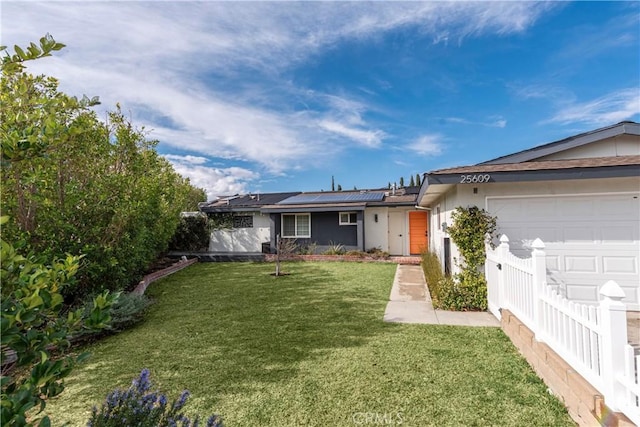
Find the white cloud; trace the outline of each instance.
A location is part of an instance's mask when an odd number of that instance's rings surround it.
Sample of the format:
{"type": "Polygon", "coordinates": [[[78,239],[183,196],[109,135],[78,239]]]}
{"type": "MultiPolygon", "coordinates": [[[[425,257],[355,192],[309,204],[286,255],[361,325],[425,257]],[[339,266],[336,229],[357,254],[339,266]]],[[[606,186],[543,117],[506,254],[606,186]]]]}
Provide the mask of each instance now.
{"type": "Polygon", "coordinates": [[[469,120],[464,118],[456,117],[450,117],[444,118],[445,121],[453,123],[457,123],[467,125],[490,127],[504,128],[507,124],[507,120],[500,116],[492,116],[483,121],[477,121],[469,120]]]}
{"type": "Polygon", "coordinates": [[[442,153],[443,148],[442,143],[442,139],[441,135],[435,134],[426,134],[428,135],[423,135],[417,138],[405,147],[407,150],[412,151],[417,154],[423,156],[436,156],[442,153]]]}
{"type": "Polygon", "coordinates": [[[506,127],[507,123],[507,120],[503,119],[496,119],[491,126],[495,127],[502,128],[506,127]]]}
{"type": "Polygon", "coordinates": [[[194,186],[206,189],[208,200],[212,200],[220,196],[246,193],[248,182],[258,179],[260,175],[247,169],[237,167],[223,168],[217,168],[202,166],[198,157],[195,162],[193,156],[166,155],[165,157],[171,162],[176,172],[189,179],[194,186]]]}
{"type": "Polygon", "coordinates": [[[548,122],[565,124],[576,123],[599,126],[612,124],[632,118],[640,113],[640,91],[636,88],[627,88],[610,93],[590,101],[579,103],[577,102],[568,104],[561,107],[548,122]]]}
{"type": "Polygon", "coordinates": [[[548,99],[556,102],[569,101],[573,100],[575,97],[573,93],[567,89],[560,86],[556,86],[545,83],[540,84],[533,84],[523,85],[515,84],[509,85],[509,89],[519,98],[527,100],[528,99],[548,99]]]}
{"type": "Polygon", "coordinates": [[[349,127],[342,123],[329,120],[322,120],[319,124],[320,127],[334,134],[347,137],[349,139],[363,146],[374,148],[380,146],[385,133],[377,129],[376,131],[361,129],[354,127],[349,127]]]}
{"type": "MultiPolygon", "coordinates": [[[[130,111],[136,124],[144,124],[161,143],[210,157],[245,160],[272,174],[281,174],[290,169],[313,167],[322,164],[347,147],[377,148],[388,134],[368,118],[375,107],[343,93],[312,93],[299,99],[313,106],[308,109],[291,107],[291,97],[274,96],[282,87],[291,92],[304,93],[306,88],[296,86],[283,77],[283,72],[345,40],[374,40],[386,31],[407,27],[418,28],[423,34],[460,40],[470,36],[490,33],[505,34],[524,31],[556,3],[508,2],[245,2],[55,2],[5,2],[2,6],[2,43],[24,45],[48,32],[69,47],[52,57],[30,64],[31,72],[50,74],[60,79],[62,91],[76,95],[100,95],[104,110],[119,101],[126,113],[130,111]],[[256,73],[266,79],[256,87],[244,81],[256,73]]],[[[230,175],[221,172],[216,176],[227,181],[225,191],[243,182],[228,179],[230,175]]],[[[180,162],[184,170],[197,174],[194,163],[180,162]]],[[[434,150],[424,145],[425,153],[434,150]]]]}
{"type": "Polygon", "coordinates": [[[194,164],[194,165],[207,163],[209,159],[204,157],[187,155],[185,156],[168,154],[163,156],[173,162],[187,164],[194,164]]]}

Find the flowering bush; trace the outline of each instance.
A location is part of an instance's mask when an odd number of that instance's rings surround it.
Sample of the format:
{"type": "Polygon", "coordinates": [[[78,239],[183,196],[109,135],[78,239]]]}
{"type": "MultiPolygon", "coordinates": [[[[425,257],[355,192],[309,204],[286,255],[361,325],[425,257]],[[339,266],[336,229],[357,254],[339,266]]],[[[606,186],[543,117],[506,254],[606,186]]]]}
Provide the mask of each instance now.
{"type": "MultiPolygon", "coordinates": [[[[88,423],[87,427],[120,427],[124,426],[153,427],[197,427],[201,424],[198,416],[192,422],[182,411],[190,394],[188,390],[184,390],[179,397],[170,404],[166,396],[152,389],[149,369],[143,369],[139,377],[133,381],[128,390],[117,389],[109,394],[99,410],[94,406],[91,418],[88,423]]],[[[223,427],[221,418],[214,414],[207,419],[206,427],[223,427]]]]}

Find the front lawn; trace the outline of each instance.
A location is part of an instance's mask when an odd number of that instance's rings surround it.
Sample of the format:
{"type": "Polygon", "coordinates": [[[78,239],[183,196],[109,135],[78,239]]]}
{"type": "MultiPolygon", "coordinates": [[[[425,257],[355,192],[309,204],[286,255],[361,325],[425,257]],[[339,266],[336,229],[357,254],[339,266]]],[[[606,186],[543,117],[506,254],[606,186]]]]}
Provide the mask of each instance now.
{"type": "Polygon", "coordinates": [[[153,383],[173,397],[186,388],[192,393],[186,412],[206,416],[214,412],[223,415],[226,426],[321,426],[392,425],[420,426],[463,425],[574,425],[559,401],[553,398],[500,329],[390,324],[381,322],[396,268],[393,264],[359,263],[287,263],[283,269],[291,275],[277,278],[271,276],[275,266],[263,263],[206,263],[194,265],[150,286],[147,293],[157,300],[142,326],[106,339],[87,348],[94,355],[68,378],[66,391],[47,407],[56,426],[67,420],[73,425],[85,425],[92,405],[100,403],[108,392],[117,387],[127,387],[143,368],[150,368],[153,383]]]}

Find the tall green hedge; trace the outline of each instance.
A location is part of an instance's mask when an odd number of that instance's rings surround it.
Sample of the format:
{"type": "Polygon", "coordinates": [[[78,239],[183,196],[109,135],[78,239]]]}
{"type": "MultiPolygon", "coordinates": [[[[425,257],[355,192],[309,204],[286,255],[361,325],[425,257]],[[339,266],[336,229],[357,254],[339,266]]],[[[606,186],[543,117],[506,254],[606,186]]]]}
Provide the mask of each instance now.
{"type": "Polygon", "coordinates": [[[156,151],[156,141],[147,139],[145,130],[137,127],[126,118],[118,106],[102,122],[91,108],[99,99],[85,97],[79,100],[58,90],[58,81],[51,77],[30,75],[22,65],[2,68],[0,123],[2,150],[0,199],[3,213],[14,220],[2,228],[3,237],[47,258],[58,258],[67,253],[84,256],[77,278],[77,285],[66,290],[66,297],[79,297],[104,289],[119,290],[138,280],[148,266],[167,246],[178,225],[180,211],[196,209],[198,201],[206,200],[204,191],[193,187],[188,180],[176,173],[169,162],[156,151]]]}

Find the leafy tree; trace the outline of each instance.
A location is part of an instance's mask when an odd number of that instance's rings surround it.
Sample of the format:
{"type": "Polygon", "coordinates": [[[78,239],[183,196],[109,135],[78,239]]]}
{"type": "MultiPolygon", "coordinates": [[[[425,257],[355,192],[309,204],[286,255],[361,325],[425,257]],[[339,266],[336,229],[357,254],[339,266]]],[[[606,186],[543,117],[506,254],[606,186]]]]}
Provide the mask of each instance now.
{"type": "Polygon", "coordinates": [[[419,173],[416,173],[415,180],[415,185],[417,186],[421,186],[421,177],[419,173]]]}
{"type": "MultiPolygon", "coordinates": [[[[64,391],[64,379],[71,371],[74,364],[86,356],[54,356],[53,352],[68,348],[70,336],[84,329],[96,330],[106,327],[110,319],[109,310],[119,295],[104,292],[94,298],[87,316],[82,308],[62,316],[63,302],[62,290],[72,285],[79,267],[81,257],[68,255],[47,260],[31,255],[23,256],[8,239],[18,234],[10,232],[9,217],[4,215],[0,220],[2,235],[0,242],[0,286],[1,304],[0,335],[1,339],[0,362],[2,367],[0,416],[3,425],[51,425],[48,417],[37,418],[46,405],[46,400],[64,391]]],[[[63,138],[68,128],[54,119],[56,110],[61,111],[69,118],[92,102],[86,98],[81,101],[67,97],[40,96],[49,93],[55,82],[44,77],[34,78],[23,73],[23,62],[43,57],[65,46],[47,35],[40,40],[40,46],[33,43],[25,50],[16,45],[13,56],[0,47],[5,54],[2,59],[2,85],[0,117],[2,168],[2,196],[3,208],[18,214],[26,236],[36,229],[37,222],[32,211],[47,201],[31,197],[42,184],[35,173],[25,165],[36,164],[47,155],[53,143],[63,138]],[[6,197],[6,186],[17,191],[12,197],[6,197]]]]}
{"type": "Polygon", "coordinates": [[[414,177],[412,176],[411,175],[410,182],[409,186],[413,186],[411,187],[415,186],[415,184],[414,177]]]}
{"type": "Polygon", "coordinates": [[[335,191],[335,182],[334,177],[332,174],[331,181],[331,191],[335,191]]]}
{"type": "Polygon", "coordinates": [[[404,187],[404,177],[400,177],[399,184],[401,189],[402,188],[404,187]]]}
{"type": "Polygon", "coordinates": [[[174,250],[185,251],[199,251],[208,246],[210,238],[208,220],[206,216],[202,215],[196,216],[188,216],[182,217],[179,225],[170,243],[169,247],[174,250]]]}
{"type": "Polygon", "coordinates": [[[199,211],[199,205],[207,200],[207,194],[204,188],[198,188],[192,185],[189,178],[182,178],[181,176],[184,189],[184,193],[182,196],[184,200],[180,210],[183,212],[188,212],[199,211]]]}
{"type": "Polygon", "coordinates": [[[337,190],[338,191],[342,191],[342,186],[339,184],[338,183],[337,190]]]}
{"type": "Polygon", "coordinates": [[[22,70],[24,67],[24,62],[41,58],[51,56],[51,52],[60,50],[66,46],[64,44],[56,42],[51,35],[47,34],[39,40],[40,45],[36,45],[33,41],[25,50],[19,46],[14,46],[14,54],[12,55],[7,52],[7,46],[0,46],[0,51],[5,52],[1,60],[2,66],[2,70],[6,70],[8,73],[22,70]]]}
{"type": "MultiPolygon", "coordinates": [[[[22,60],[22,56],[5,54],[3,58],[0,119],[2,142],[2,186],[0,193],[4,213],[15,218],[15,222],[5,227],[2,234],[11,241],[25,241],[32,250],[55,259],[67,253],[84,255],[76,286],[65,289],[65,297],[79,297],[103,289],[119,290],[137,281],[151,262],[165,250],[178,225],[180,211],[197,209],[197,202],[205,200],[204,190],[196,188],[174,171],[170,163],[156,152],[157,141],[147,140],[145,129],[139,129],[129,122],[118,107],[108,115],[107,123],[101,122],[89,107],[98,102],[97,98],[76,99],[58,91],[58,81],[50,77],[29,75],[23,67],[12,65],[14,60],[22,60]]],[[[45,37],[40,56],[64,46],[45,37]]]]}

